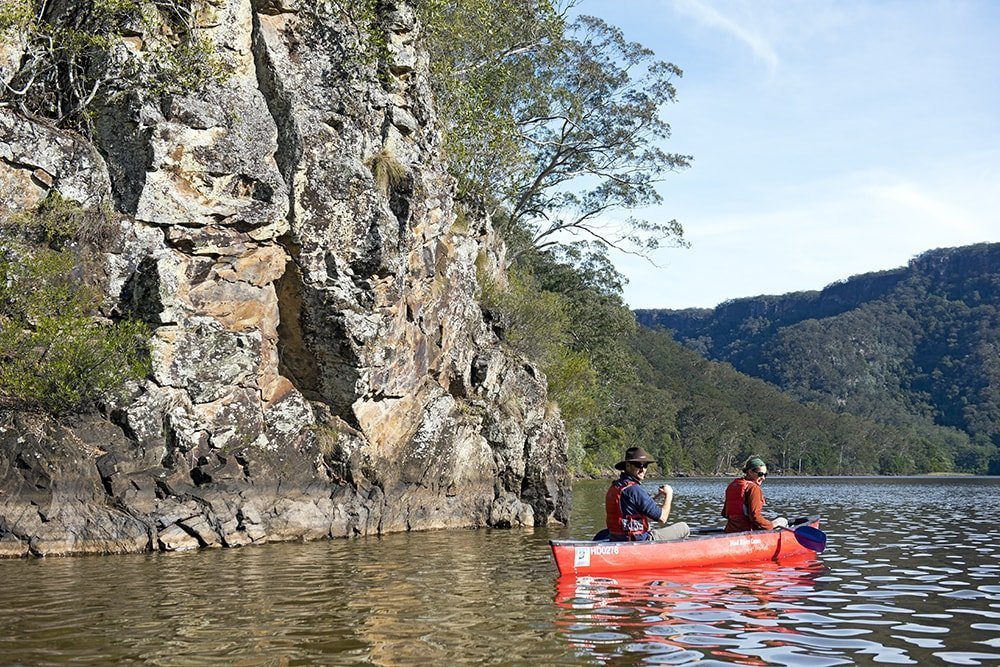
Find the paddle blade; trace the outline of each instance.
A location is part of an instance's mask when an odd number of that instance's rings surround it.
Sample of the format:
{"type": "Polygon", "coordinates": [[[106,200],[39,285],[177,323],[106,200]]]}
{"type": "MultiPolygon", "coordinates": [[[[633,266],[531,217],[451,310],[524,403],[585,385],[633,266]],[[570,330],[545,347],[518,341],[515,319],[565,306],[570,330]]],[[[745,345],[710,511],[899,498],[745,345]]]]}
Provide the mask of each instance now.
{"type": "Polygon", "coordinates": [[[799,526],[793,531],[798,542],[804,547],[818,553],[825,549],[827,538],[825,533],[817,528],[810,526],[799,526]]]}

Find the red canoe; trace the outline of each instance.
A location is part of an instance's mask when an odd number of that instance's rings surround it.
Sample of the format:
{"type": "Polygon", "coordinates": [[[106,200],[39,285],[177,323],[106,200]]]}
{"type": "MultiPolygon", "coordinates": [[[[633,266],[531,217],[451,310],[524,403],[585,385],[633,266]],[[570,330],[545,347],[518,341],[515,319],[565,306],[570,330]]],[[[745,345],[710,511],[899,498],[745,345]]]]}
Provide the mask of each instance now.
{"type": "Polygon", "coordinates": [[[615,572],[695,567],[776,560],[809,555],[822,550],[825,545],[825,536],[819,529],[819,516],[798,521],[794,529],[781,529],[735,533],[725,533],[715,530],[693,531],[691,537],[675,541],[620,542],[579,540],[554,540],[550,543],[560,575],[598,575],[615,572]]]}

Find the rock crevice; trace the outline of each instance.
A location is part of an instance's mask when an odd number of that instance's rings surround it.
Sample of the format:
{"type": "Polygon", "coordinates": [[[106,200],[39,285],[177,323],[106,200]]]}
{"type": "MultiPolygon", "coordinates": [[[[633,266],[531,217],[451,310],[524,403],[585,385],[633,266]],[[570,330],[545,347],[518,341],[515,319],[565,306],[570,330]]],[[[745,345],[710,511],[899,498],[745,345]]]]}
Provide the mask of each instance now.
{"type": "Polygon", "coordinates": [[[384,32],[385,51],[369,52],[362,32],[324,1],[306,10],[293,0],[221,0],[214,4],[217,20],[205,31],[231,72],[226,80],[161,103],[103,109],[90,142],[0,109],[0,180],[9,213],[32,208],[51,188],[87,206],[113,201],[121,220],[119,237],[105,258],[107,311],[134,313],[152,327],[152,374],[126,398],[90,414],[59,418],[6,411],[0,416],[0,555],[107,553],[236,546],[269,541],[329,538],[446,527],[538,525],[567,519],[570,508],[563,425],[548,405],[542,373],[504,350],[477,302],[476,258],[503,252],[486,223],[459,234],[454,229],[453,184],[442,161],[419,26],[410,2],[380,2],[374,29],[384,32]],[[45,169],[44,179],[19,164],[45,169]]]}

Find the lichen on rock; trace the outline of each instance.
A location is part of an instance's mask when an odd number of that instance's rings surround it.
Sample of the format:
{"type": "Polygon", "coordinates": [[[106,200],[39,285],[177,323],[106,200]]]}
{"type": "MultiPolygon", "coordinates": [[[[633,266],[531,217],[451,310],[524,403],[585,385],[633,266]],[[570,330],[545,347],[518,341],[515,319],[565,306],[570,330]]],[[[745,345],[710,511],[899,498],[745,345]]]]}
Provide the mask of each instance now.
{"type": "Polygon", "coordinates": [[[382,2],[371,30],[384,33],[385,49],[374,57],[363,49],[365,36],[329,3],[221,0],[213,4],[217,21],[203,31],[227,61],[230,75],[199,90],[153,103],[139,96],[98,111],[90,140],[0,107],[0,189],[10,213],[30,208],[52,188],[88,207],[111,204],[123,218],[119,237],[103,258],[108,312],[132,312],[152,327],[152,374],[123,400],[108,402],[92,413],[63,418],[4,410],[0,417],[0,555],[102,553],[240,546],[259,542],[353,536],[444,527],[540,525],[569,518],[569,494],[565,438],[559,418],[548,410],[544,377],[534,366],[504,350],[476,301],[476,257],[503,252],[485,224],[454,234],[454,185],[443,163],[418,23],[409,2],[382,2]],[[375,154],[396,161],[395,177],[381,180],[370,162],[375,154]]]}

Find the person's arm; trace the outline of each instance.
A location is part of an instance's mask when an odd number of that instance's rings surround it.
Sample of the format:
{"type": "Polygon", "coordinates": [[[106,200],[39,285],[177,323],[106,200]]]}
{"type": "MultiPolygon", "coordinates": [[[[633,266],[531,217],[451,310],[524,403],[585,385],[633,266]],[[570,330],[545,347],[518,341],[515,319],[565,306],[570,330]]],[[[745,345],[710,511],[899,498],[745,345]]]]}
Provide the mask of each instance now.
{"type": "Polygon", "coordinates": [[[746,501],[749,520],[753,529],[760,530],[770,530],[774,528],[772,522],[765,518],[762,513],[764,501],[763,493],[759,486],[755,485],[750,485],[746,495],[746,501]]]}
{"type": "MultiPolygon", "coordinates": [[[[665,521],[669,514],[670,500],[665,500],[666,510],[644,489],[639,485],[626,488],[623,492],[623,512],[627,513],[632,511],[642,514],[652,521],[665,521]]],[[[655,498],[659,499],[663,493],[663,486],[655,498]]],[[[669,493],[672,497],[672,489],[669,493]]]]}
{"type": "Polygon", "coordinates": [[[672,505],[673,489],[668,485],[664,484],[659,489],[656,498],[662,498],[660,505],[661,510],[659,520],[662,524],[667,522],[670,514],[672,505]]]}

